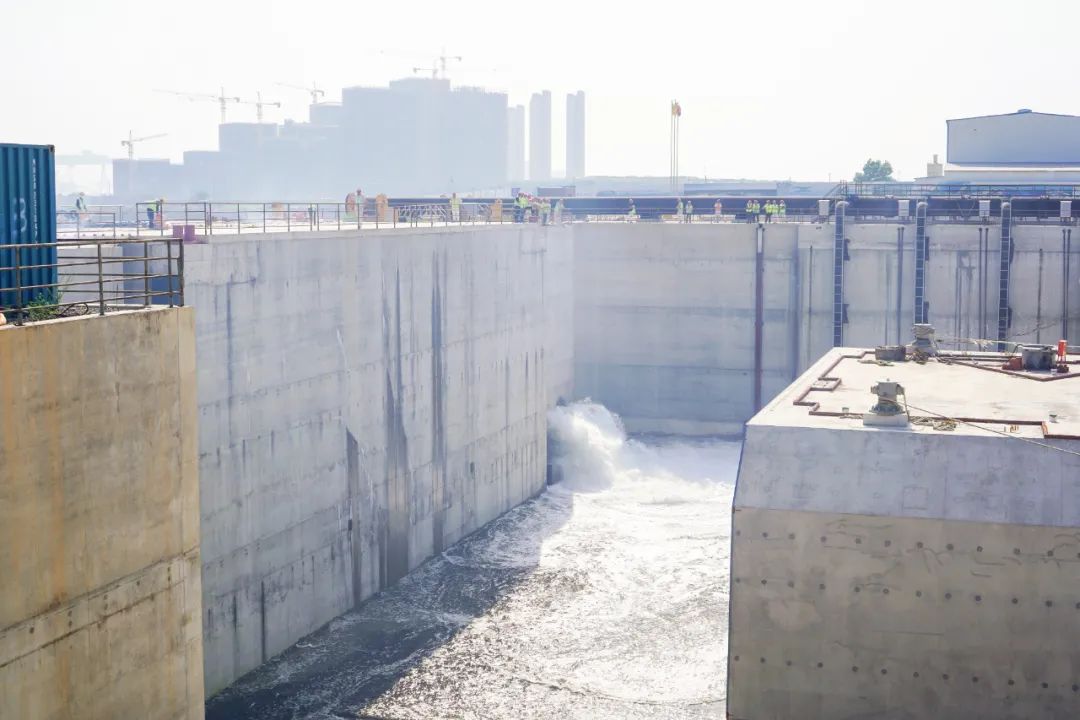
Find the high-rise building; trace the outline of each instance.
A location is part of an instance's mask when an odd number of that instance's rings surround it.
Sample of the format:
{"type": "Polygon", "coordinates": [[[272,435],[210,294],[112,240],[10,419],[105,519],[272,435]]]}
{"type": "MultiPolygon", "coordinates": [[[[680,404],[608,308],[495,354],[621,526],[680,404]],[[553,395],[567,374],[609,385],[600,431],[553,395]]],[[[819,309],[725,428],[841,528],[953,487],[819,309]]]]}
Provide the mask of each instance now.
{"type": "Polygon", "coordinates": [[[546,181],[550,179],[552,174],[551,131],[552,104],[550,90],[532,94],[530,103],[529,132],[529,180],[546,181]]]}
{"type": "Polygon", "coordinates": [[[344,156],[354,179],[349,187],[361,187],[371,193],[406,194],[416,195],[493,189],[505,185],[507,169],[507,96],[502,93],[491,93],[475,88],[451,88],[449,81],[442,78],[410,78],[392,82],[385,88],[354,87],[343,90],[341,130],[344,156]]]}
{"type": "Polygon", "coordinates": [[[566,100],[566,177],[570,179],[577,179],[585,176],[585,95],[582,90],[576,93],[568,94],[566,100]]]}
{"type": "Polygon", "coordinates": [[[508,134],[507,163],[507,177],[510,182],[518,182],[526,179],[525,168],[525,109],[523,105],[516,105],[508,108],[508,134]]]}

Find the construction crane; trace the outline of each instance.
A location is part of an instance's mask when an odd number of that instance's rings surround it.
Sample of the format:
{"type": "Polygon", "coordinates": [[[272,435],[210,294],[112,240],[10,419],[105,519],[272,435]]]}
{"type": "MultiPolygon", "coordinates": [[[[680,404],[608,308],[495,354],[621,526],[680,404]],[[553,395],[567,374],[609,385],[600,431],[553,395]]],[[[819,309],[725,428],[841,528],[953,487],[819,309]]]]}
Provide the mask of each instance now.
{"type": "Polygon", "coordinates": [[[256,105],[257,122],[262,123],[263,121],[263,108],[266,106],[279,108],[279,110],[282,106],[281,102],[275,101],[262,101],[261,92],[256,92],[256,101],[244,100],[239,100],[240,104],[256,105]]]}
{"type": "Polygon", "coordinates": [[[219,103],[222,124],[226,123],[226,112],[227,104],[231,102],[236,103],[241,103],[240,98],[235,96],[226,96],[223,86],[218,95],[202,93],[195,93],[179,92],[167,90],[157,90],[160,92],[186,98],[192,101],[201,100],[211,100],[219,103]]]}
{"type": "Polygon", "coordinates": [[[129,131],[128,138],[121,141],[121,145],[127,147],[128,157],[129,161],[134,159],[134,150],[136,144],[145,141],[162,138],[167,136],[167,134],[158,134],[134,138],[133,131],[129,131]]]}
{"type": "Polygon", "coordinates": [[[319,88],[316,83],[312,83],[311,87],[302,86],[285,83],[274,83],[278,86],[296,90],[300,90],[309,93],[311,97],[312,104],[318,104],[320,97],[325,96],[325,91],[319,88]]]}
{"type": "Polygon", "coordinates": [[[462,62],[463,56],[447,56],[444,49],[440,55],[436,57],[433,67],[413,67],[412,70],[414,74],[421,72],[430,72],[433,79],[439,78],[441,73],[441,78],[446,78],[447,68],[447,61],[453,61],[462,62]]]}

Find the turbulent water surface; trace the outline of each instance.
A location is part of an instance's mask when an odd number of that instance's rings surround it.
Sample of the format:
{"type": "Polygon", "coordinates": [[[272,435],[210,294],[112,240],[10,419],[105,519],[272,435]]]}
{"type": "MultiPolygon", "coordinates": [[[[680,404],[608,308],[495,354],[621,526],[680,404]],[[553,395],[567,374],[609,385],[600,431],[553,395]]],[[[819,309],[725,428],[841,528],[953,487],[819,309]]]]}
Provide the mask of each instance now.
{"type": "Polygon", "coordinates": [[[553,411],[551,421],[560,445],[565,481],[507,514],[354,611],[338,619],[246,677],[208,703],[207,718],[718,718],[724,715],[730,504],[740,444],[728,441],[701,443],[627,440],[616,419],[600,406],[582,403],[553,411]]]}

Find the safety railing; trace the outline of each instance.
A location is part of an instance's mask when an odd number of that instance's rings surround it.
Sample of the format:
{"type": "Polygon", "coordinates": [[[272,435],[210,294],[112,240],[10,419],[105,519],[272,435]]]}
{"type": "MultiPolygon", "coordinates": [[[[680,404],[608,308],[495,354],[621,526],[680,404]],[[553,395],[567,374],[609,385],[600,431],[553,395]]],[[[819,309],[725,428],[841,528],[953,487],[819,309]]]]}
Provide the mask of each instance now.
{"type": "Polygon", "coordinates": [[[973,199],[984,198],[1080,198],[1080,185],[1068,184],[1004,184],[953,182],[932,183],[872,182],[841,182],[826,195],[832,197],[943,198],[973,199]]]}
{"type": "Polygon", "coordinates": [[[58,240],[52,243],[0,244],[0,311],[9,323],[20,324],[76,315],[99,314],[154,305],[184,306],[184,244],[176,238],[149,238],[58,240]]]}
{"type": "Polygon", "coordinates": [[[56,213],[57,231],[60,237],[80,239],[84,237],[118,237],[119,230],[126,225],[123,206],[90,206],[81,209],[73,207],[60,209],[56,213]]]}
{"type": "MultiPolygon", "coordinates": [[[[114,218],[104,211],[91,212],[73,225],[71,215],[60,227],[60,238],[69,239],[104,236],[170,237],[193,241],[200,237],[230,234],[375,229],[390,227],[427,227],[475,224],[562,224],[583,222],[766,223],[817,223],[827,220],[832,214],[821,215],[817,199],[795,199],[781,212],[768,213],[765,197],[758,199],[758,212],[747,212],[744,198],[730,199],[718,208],[711,197],[685,197],[681,212],[676,197],[640,197],[632,198],[571,198],[562,203],[555,198],[546,204],[533,200],[521,208],[511,199],[463,199],[457,203],[448,198],[389,200],[381,203],[369,198],[363,204],[331,202],[292,203],[221,202],[141,203],[114,218]]],[[[933,200],[927,216],[931,222],[985,223],[979,203],[969,197],[933,200]]],[[[914,209],[909,204],[909,218],[900,217],[896,200],[884,199],[851,203],[847,216],[854,221],[872,223],[911,222],[914,209]]],[[[1029,209],[1014,202],[1014,221],[1024,223],[1074,224],[1073,218],[1061,219],[1056,200],[1043,201],[1039,207],[1029,209]]],[[[996,200],[989,221],[998,215],[996,200]]]]}

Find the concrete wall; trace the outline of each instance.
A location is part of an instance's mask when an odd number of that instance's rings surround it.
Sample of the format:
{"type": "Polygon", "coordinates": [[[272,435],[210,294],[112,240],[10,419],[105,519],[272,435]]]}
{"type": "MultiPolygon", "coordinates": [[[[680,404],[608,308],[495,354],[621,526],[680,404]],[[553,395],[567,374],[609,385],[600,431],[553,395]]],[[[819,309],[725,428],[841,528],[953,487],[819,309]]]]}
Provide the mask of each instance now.
{"type": "Polygon", "coordinates": [[[163,309],[0,327],[0,556],[0,717],[43,719],[81,717],[202,718],[203,707],[198,475],[196,436],[194,313],[189,309],[163,309]]]}
{"type": "MultiPolygon", "coordinates": [[[[633,224],[601,223],[574,225],[575,329],[575,395],[590,396],[619,413],[630,430],[693,433],[737,433],[754,412],[755,383],[764,404],[833,345],[833,224],[768,224],[762,230],[763,268],[760,314],[756,299],[757,227],[747,224],[633,224]],[[755,364],[755,322],[760,315],[762,326],[761,361],[755,364]]],[[[843,330],[844,345],[863,346],[910,341],[914,310],[915,225],[894,223],[856,223],[848,222],[849,258],[843,265],[848,318],[843,330]]],[[[930,319],[941,337],[996,338],[997,325],[1000,224],[987,224],[985,250],[980,252],[979,225],[928,224],[927,298],[930,319]]],[[[1063,229],[1058,226],[1015,225],[1011,288],[1012,340],[1054,342],[1061,336],[1066,316],[1066,337],[1080,338],[1080,234],[1072,247],[1069,274],[1066,279],[1063,229]]]]}
{"type": "Polygon", "coordinates": [[[570,228],[479,227],[213,237],[209,245],[187,247],[187,302],[196,308],[199,361],[199,409],[206,687],[212,693],[544,487],[546,459],[546,411],[558,398],[572,393],[572,253],[570,228]]]}
{"type": "MultiPolygon", "coordinates": [[[[865,428],[857,419],[813,417],[792,403],[833,365],[828,356],[748,424],[733,504],[728,679],[728,714],[739,720],[786,718],[1072,718],[1080,716],[1080,655],[1075,647],[1080,613],[1080,441],[1025,442],[968,426],[941,431],[927,427],[865,428]]],[[[908,364],[889,371],[910,373],[904,383],[940,408],[946,401],[934,397],[965,395],[955,387],[970,389],[972,412],[986,417],[1030,420],[1075,404],[1075,389],[1065,386],[1052,391],[1065,397],[1049,402],[1021,384],[1032,381],[971,369],[969,377],[948,371],[933,375],[938,366],[908,364]],[[1009,392],[980,393],[982,376],[1002,378],[1009,392]]],[[[850,388],[855,379],[829,370],[850,388]]]]}

